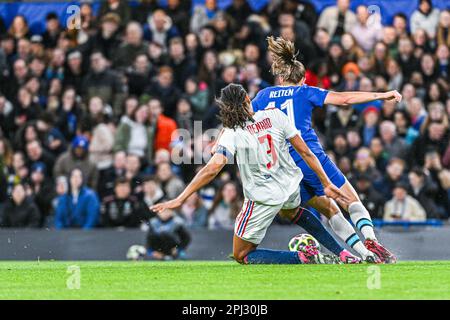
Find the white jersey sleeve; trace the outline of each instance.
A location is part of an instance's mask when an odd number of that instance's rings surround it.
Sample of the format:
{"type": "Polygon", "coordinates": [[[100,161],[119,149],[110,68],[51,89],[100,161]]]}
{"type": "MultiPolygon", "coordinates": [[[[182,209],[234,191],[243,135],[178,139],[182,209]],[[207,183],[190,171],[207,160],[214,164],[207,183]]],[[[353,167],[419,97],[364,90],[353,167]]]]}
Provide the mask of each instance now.
{"type": "Polygon", "coordinates": [[[276,122],[276,126],[283,130],[286,139],[290,139],[297,135],[301,135],[300,134],[299,130],[296,129],[290,121],[287,115],[282,112],[282,111],[278,109],[274,109],[273,111],[275,115],[274,115],[273,119],[274,118],[276,122]]]}
{"type": "Polygon", "coordinates": [[[224,128],[222,135],[221,135],[217,144],[218,145],[216,153],[218,153],[222,154],[228,158],[229,160],[235,156],[237,147],[236,146],[236,132],[233,130],[228,128],[224,128]]]}

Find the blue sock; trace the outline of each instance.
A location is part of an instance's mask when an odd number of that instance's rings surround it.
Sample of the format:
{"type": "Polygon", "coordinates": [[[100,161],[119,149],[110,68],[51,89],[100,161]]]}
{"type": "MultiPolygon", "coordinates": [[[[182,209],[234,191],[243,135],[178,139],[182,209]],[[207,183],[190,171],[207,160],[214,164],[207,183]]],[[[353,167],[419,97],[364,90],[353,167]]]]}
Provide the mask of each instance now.
{"type": "Polygon", "coordinates": [[[318,218],[310,211],[301,207],[299,211],[292,221],[294,223],[301,227],[319,241],[320,243],[334,254],[338,256],[344,249],[323,225],[319,218],[318,218]]]}
{"type": "Polygon", "coordinates": [[[262,249],[257,249],[248,253],[244,260],[246,264],[301,264],[302,262],[297,252],[283,251],[278,250],[262,249]]]}

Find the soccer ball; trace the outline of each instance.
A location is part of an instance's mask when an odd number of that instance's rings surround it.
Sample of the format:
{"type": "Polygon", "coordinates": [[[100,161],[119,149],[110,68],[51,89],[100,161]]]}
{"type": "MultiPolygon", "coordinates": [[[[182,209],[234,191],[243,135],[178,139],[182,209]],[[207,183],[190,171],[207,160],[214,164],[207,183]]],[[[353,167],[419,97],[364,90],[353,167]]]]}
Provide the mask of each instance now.
{"type": "Polygon", "coordinates": [[[317,255],[319,253],[320,249],[320,245],[319,243],[312,235],[308,234],[301,234],[294,236],[289,242],[288,246],[290,251],[299,251],[313,255],[317,255]]]}
{"type": "Polygon", "coordinates": [[[140,245],[132,245],[128,250],[126,256],[128,260],[139,261],[137,260],[142,260],[145,258],[147,251],[145,247],[140,245]]]}

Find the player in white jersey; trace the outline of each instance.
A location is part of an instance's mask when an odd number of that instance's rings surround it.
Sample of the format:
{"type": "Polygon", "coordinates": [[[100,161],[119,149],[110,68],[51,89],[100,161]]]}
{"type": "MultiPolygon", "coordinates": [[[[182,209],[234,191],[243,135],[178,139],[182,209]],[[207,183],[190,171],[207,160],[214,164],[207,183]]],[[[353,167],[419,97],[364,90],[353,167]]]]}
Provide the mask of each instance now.
{"type": "Polygon", "coordinates": [[[179,207],[189,196],[211,181],[227,163],[232,163],[235,159],[240,171],[245,199],[241,212],[236,219],[233,243],[233,255],[237,262],[253,264],[260,263],[264,264],[277,263],[281,264],[316,263],[318,258],[307,253],[262,249],[257,249],[273,219],[280,211],[284,217],[294,217],[299,211],[301,201],[299,187],[302,176],[301,170],[296,166],[289,153],[288,140],[291,144],[319,177],[328,196],[334,199],[347,200],[339,190],[328,178],[315,155],[310,151],[298,132],[289,121],[287,116],[277,109],[253,112],[248,95],[241,85],[231,84],[221,90],[221,95],[217,102],[220,108],[220,115],[224,129],[218,141],[216,151],[208,163],[193,179],[183,192],[175,199],[152,207],[156,212],[179,207]]]}

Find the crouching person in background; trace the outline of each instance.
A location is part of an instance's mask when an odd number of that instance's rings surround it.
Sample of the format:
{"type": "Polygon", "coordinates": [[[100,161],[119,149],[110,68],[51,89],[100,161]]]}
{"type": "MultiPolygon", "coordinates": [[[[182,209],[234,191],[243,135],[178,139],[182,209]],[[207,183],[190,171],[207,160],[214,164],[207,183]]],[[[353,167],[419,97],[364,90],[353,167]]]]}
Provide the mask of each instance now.
{"type": "Polygon", "coordinates": [[[104,227],[115,227],[136,228],[147,222],[151,216],[151,212],[144,202],[140,200],[135,196],[131,194],[131,186],[129,180],[125,177],[120,177],[115,180],[114,194],[106,197],[103,200],[101,208],[101,225],[104,227]]]}
{"type": "Polygon", "coordinates": [[[191,239],[190,235],[185,227],[182,219],[175,215],[174,211],[170,210],[164,210],[155,217],[150,220],[149,225],[149,229],[147,239],[147,244],[148,254],[154,259],[161,260],[182,259],[186,257],[185,251],[191,239]]]}
{"type": "Polygon", "coordinates": [[[57,229],[70,228],[77,228],[90,229],[96,227],[98,223],[100,206],[98,198],[96,193],[85,185],[83,175],[81,169],[76,168],[71,171],[69,179],[69,190],[64,194],[58,198],[55,213],[55,226],[57,229]]]}

